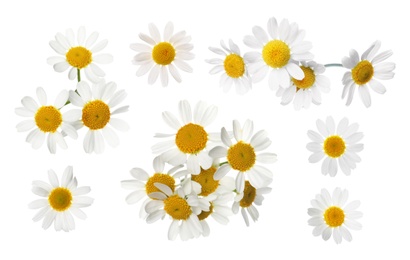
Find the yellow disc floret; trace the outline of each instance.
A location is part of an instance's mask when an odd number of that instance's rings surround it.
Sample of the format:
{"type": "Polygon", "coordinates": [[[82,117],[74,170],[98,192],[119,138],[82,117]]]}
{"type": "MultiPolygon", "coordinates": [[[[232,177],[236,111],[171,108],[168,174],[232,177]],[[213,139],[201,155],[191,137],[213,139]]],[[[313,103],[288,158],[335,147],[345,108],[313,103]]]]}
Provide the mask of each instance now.
{"type": "Polygon", "coordinates": [[[175,142],[180,151],[184,152],[182,153],[196,154],[205,148],[206,144],[208,140],[208,135],[202,126],[196,124],[190,123],[185,125],[179,129],[176,135],[175,142]]]}
{"type": "Polygon", "coordinates": [[[280,68],[284,66],[289,62],[291,55],[290,49],[286,43],[280,40],[273,40],[269,42],[263,47],[262,54],[263,60],[264,60],[266,64],[273,68],[280,68]]]}
{"type": "Polygon", "coordinates": [[[239,141],[239,142],[229,148],[228,151],[227,158],[228,162],[233,169],[238,170],[242,172],[244,172],[250,169],[255,163],[256,159],[256,155],[254,149],[250,144],[239,141]]]}
{"type": "Polygon", "coordinates": [[[172,44],[171,44],[167,42],[161,42],[154,46],[154,47],[152,51],[152,57],[155,62],[160,65],[169,65],[175,58],[176,54],[175,49],[172,44]]]}
{"type": "Polygon", "coordinates": [[[58,187],[54,189],[49,193],[48,200],[51,207],[51,208],[57,211],[64,211],[71,207],[72,201],[72,195],[69,189],[62,187],[58,187]]]}
{"type": "Polygon", "coordinates": [[[44,132],[49,132],[54,133],[62,123],[62,115],[60,111],[56,108],[53,106],[41,106],[37,111],[35,115],[35,122],[39,129],[44,132]]]}
{"type": "Polygon", "coordinates": [[[73,67],[80,69],[87,67],[92,61],[92,54],[90,50],[81,46],[76,46],[78,47],[73,47],[69,49],[69,50],[66,54],[66,59],[69,64],[73,67]]]}
{"type": "Polygon", "coordinates": [[[85,126],[92,130],[96,130],[104,128],[109,121],[110,121],[110,115],[111,115],[109,106],[107,104],[100,100],[89,101],[83,108],[82,111],[82,120],[85,126]]]}
{"type": "Polygon", "coordinates": [[[335,135],[334,135],[326,138],[323,145],[324,152],[330,157],[335,158],[337,158],[344,154],[346,147],[344,140],[339,136],[335,135]]]}
{"type": "Polygon", "coordinates": [[[315,82],[315,76],[314,72],[310,67],[300,66],[300,67],[304,73],[304,77],[302,80],[298,80],[294,78],[291,78],[294,85],[296,86],[298,92],[299,89],[309,89],[315,82]]]}
{"type": "Polygon", "coordinates": [[[201,212],[198,216],[198,218],[200,221],[205,219],[213,213],[213,205],[211,202],[210,205],[209,211],[201,211],[201,212]]]}
{"type": "Polygon", "coordinates": [[[363,60],[358,63],[352,70],[352,77],[354,81],[357,85],[361,85],[365,84],[371,80],[373,76],[374,72],[373,64],[366,60],[363,60]]]}
{"type": "Polygon", "coordinates": [[[229,77],[236,78],[242,77],[245,71],[245,65],[244,61],[242,57],[236,54],[230,54],[228,55],[227,55],[224,61],[224,68],[226,73],[229,77]]]}
{"type": "Polygon", "coordinates": [[[187,220],[191,214],[192,212],[191,208],[185,199],[184,199],[177,195],[173,195],[164,200],[164,209],[168,215],[170,215],[173,219],[178,220],[187,220]]]}
{"type": "Polygon", "coordinates": [[[244,208],[247,207],[251,206],[254,201],[256,197],[256,189],[251,185],[249,181],[245,181],[245,185],[243,194],[243,198],[240,201],[240,206],[244,208]]]}
{"type": "Polygon", "coordinates": [[[152,192],[157,192],[161,191],[153,184],[156,183],[161,183],[167,186],[174,192],[175,188],[175,179],[169,175],[167,174],[160,173],[156,173],[148,179],[145,185],[145,189],[147,194],[154,193],[152,192]]]}
{"type": "Polygon", "coordinates": [[[200,184],[202,188],[200,193],[199,195],[203,196],[207,196],[212,193],[217,189],[219,184],[219,180],[214,180],[214,174],[216,171],[216,167],[210,167],[209,169],[205,170],[201,168],[201,172],[197,175],[193,175],[191,176],[192,180],[200,184]]]}
{"type": "Polygon", "coordinates": [[[324,219],[327,225],[334,228],[334,227],[338,227],[342,225],[344,222],[345,215],[343,210],[341,208],[334,206],[330,207],[324,212],[324,219]]]}

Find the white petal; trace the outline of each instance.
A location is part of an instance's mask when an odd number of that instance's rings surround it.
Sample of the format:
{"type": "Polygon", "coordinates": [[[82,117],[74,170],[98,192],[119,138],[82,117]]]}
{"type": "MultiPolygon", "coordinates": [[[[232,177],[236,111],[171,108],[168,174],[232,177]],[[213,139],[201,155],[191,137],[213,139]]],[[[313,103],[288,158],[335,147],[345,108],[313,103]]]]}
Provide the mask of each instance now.
{"type": "Polygon", "coordinates": [[[129,126],[124,120],[116,118],[111,118],[109,124],[117,130],[122,131],[124,132],[129,130],[130,127],[129,126]]]}
{"type": "Polygon", "coordinates": [[[167,111],[166,111],[162,113],[162,117],[166,124],[172,128],[176,130],[179,130],[181,127],[181,125],[177,118],[171,113],[167,111]]]}
{"type": "Polygon", "coordinates": [[[219,180],[221,179],[232,169],[230,165],[229,164],[225,164],[221,166],[220,166],[214,174],[214,180],[219,180]]]}
{"type": "Polygon", "coordinates": [[[310,163],[316,163],[323,159],[324,155],[325,154],[322,151],[314,153],[308,157],[310,158],[308,159],[310,163]]]}
{"type": "Polygon", "coordinates": [[[110,146],[115,147],[117,147],[119,144],[119,140],[118,136],[111,128],[107,127],[106,127],[102,129],[102,131],[104,138],[110,146]]]}
{"type": "Polygon", "coordinates": [[[102,54],[94,55],[93,56],[93,62],[95,62],[101,64],[108,64],[113,62],[113,56],[111,54],[103,53],[102,54]]]}
{"type": "Polygon", "coordinates": [[[358,88],[359,94],[360,97],[362,101],[366,107],[370,107],[371,103],[371,99],[369,91],[367,86],[363,85],[358,88]]]}
{"type": "Polygon", "coordinates": [[[184,100],[183,100],[179,102],[179,113],[182,120],[183,124],[187,124],[192,121],[192,114],[191,107],[188,101],[184,100]]]}

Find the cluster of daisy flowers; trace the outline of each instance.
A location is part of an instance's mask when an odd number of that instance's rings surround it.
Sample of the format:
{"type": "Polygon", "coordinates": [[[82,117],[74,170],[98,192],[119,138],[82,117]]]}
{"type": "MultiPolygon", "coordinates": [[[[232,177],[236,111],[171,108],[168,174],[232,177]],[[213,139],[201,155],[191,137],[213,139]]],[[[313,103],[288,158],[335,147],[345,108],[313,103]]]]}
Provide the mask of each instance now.
{"type": "Polygon", "coordinates": [[[254,133],[254,126],[252,120],[247,120],[242,125],[237,120],[233,121],[232,131],[227,131],[224,126],[220,132],[214,133],[209,132],[208,128],[217,115],[217,107],[207,105],[200,100],[193,109],[188,101],[182,99],[179,103],[179,120],[173,113],[166,111],[162,113],[162,118],[169,127],[173,129],[171,133],[157,133],[154,137],[166,139],[152,146],[152,151],[156,156],[153,161],[153,171],[146,171],[141,168],[133,168],[130,172],[134,179],[121,181],[123,188],[132,190],[126,198],[126,203],[133,204],[145,198],[141,206],[140,217],[151,223],[168,216],[171,221],[168,232],[168,239],[173,240],[179,236],[182,240],[186,240],[211,234],[208,222],[210,216],[221,224],[227,224],[230,216],[241,211],[245,223],[249,226],[249,217],[254,221],[258,220],[259,214],[256,206],[261,205],[265,194],[271,191],[269,185],[272,181],[273,175],[271,170],[260,164],[268,164],[276,162],[276,154],[263,151],[272,144],[265,129],[254,133]]]}

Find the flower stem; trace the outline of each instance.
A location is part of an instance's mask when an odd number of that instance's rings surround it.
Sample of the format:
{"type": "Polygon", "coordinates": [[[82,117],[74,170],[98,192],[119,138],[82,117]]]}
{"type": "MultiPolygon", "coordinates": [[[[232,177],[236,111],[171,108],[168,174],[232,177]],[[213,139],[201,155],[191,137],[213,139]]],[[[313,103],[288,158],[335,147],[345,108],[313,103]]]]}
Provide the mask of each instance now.
{"type": "Polygon", "coordinates": [[[220,163],[219,162],[219,166],[221,166],[225,164],[228,164],[228,161],[220,163]]]}
{"type": "Polygon", "coordinates": [[[338,63],[329,63],[331,64],[326,64],[323,66],[328,67],[343,67],[343,65],[338,63]]]}
{"type": "Polygon", "coordinates": [[[77,77],[79,83],[81,80],[80,69],[77,68],[77,77]]]}

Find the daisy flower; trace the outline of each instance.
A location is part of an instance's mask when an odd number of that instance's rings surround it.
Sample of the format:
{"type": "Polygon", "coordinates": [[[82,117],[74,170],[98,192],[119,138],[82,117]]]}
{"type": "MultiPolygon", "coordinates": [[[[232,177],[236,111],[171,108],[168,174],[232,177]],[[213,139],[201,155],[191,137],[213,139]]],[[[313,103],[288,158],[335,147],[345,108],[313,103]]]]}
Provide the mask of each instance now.
{"type": "Polygon", "coordinates": [[[32,186],[32,192],[37,195],[43,197],[42,199],[37,199],[29,204],[29,208],[34,209],[40,209],[33,219],[36,222],[43,219],[42,227],[47,230],[54,221],[54,226],[56,231],[62,230],[66,231],[75,230],[75,224],[73,215],[81,219],[85,219],[86,215],[80,208],[89,206],[93,203],[93,199],[87,196],[81,196],[90,192],[90,187],[87,186],[77,187],[77,179],[73,175],[73,168],[69,165],[65,170],[60,183],[57,176],[53,170],[48,170],[48,175],[49,183],[41,181],[33,181],[32,186]]]}
{"type": "Polygon", "coordinates": [[[245,181],[245,186],[244,191],[236,195],[234,201],[232,208],[233,213],[237,214],[239,212],[239,208],[241,208],[241,213],[245,222],[248,227],[249,225],[249,220],[248,213],[255,223],[259,217],[259,213],[257,209],[253,204],[261,206],[264,199],[263,195],[271,192],[271,188],[267,187],[263,187],[256,189],[258,188],[253,187],[249,181],[245,181]]]}
{"type": "Polygon", "coordinates": [[[160,153],[165,162],[169,163],[175,166],[187,163],[188,170],[194,174],[200,173],[200,168],[207,169],[212,166],[212,159],[208,154],[207,146],[209,142],[217,139],[213,135],[208,133],[205,128],[214,121],[218,110],[216,106],[207,106],[201,100],[195,107],[193,115],[188,101],[183,100],[179,102],[179,113],[183,124],[171,113],[167,111],[162,113],[162,117],[165,122],[177,132],[173,134],[156,134],[155,137],[165,137],[163,138],[173,137],[173,140],[162,141],[152,147],[152,151],[157,154],[160,153]]]}
{"type": "Polygon", "coordinates": [[[250,62],[249,69],[253,82],[258,82],[264,79],[270,69],[269,78],[269,87],[276,92],[279,86],[286,89],[290,86],[291,77],[301,81],[304,77],[304,71],[294,62],[304,61],[313,59],[313,55],[309,51],[312,47],[311,43],[303,40],[305,32],[299,29],[296,23],[289,24],[287,19],[282,20],[279,26],[274,16],[268,20],[267,27],[268,34],[259,26],[254,26],[252,30],[253,35],[245,36],[244,43],[248,46],[259,51],[253,52],[249,52],[244,55],[245,59],[250,62]]]}
{"type": "Polygon", "coordinates": [[[319,119],[315,122],[320,133],[310,130],[308,132],[308,137],[313,141],[307,144],[306,148],[313,153],[309,158],[309,163],[316,163],[326,157],[323,161],[321,169],[323,176],[328,174],[332,177],[336,176],[338,169],[338,164],[343,173],[350,175],[352,169],[356,168],[356,163],[360,162],[361,158],[356,154],[361,151],[362,151],[364,147],[363,144],[358,143],[364,136],[362,132],[357,132],[359,126],[356,122],[350,125],[347,118],[343,118],[339,123],[336,129],[334,119],[330,116],[326,118],[326,123],[319,119]]]}
{"type": "Polygon", "coordinates": [[[217,170],[213,177],[218,180],[225,176],[230,170],[238,171],[235,181],[235,185],[237,193],[243,193],[245,186],[245,174],[252,185],[257,188],[264,187],[271,183],[272,179],[272,173],[269,169],[257,164],[257,162],[266,163],[272,163],[276,161],[276,154],[272,153],[257,153],[270,146],[271,142],[265,130],[261,130],[253,135],[253,122],[249,120],[245,121],[243,128],[237,120],[233,120],[233,131],[236,143],[232,143],[228,134],[225,128],[222,128],[221,135],[222,142],[226,147],[222,146],[218,146],[212,149],[209,153],[212,158],[226,158],[227,162],[217,169],[217,170]]]}
{"type": "Polygon", "coordinates": [[[26,141],[30,143],[34,149],[40,148],[47,136],[47,145],[50,153],[56,153],[56,143],[62,148],[66,150],[67,146],[63,136],[66,135],[76,139],[78,135],[75,127],[70,122],[76,120],[72,112],[61,113],[60,109],[66,104],[69,95],[67,90],[61,91],[57,97],[53,105],[47,105],[47,96],[43,88],[38,87],[36,93],[40,106],[38,104],[32,97],[26,96],[21,101],[23,107],[19,107],[15,109],[15,113],[20,116],[30,118],[19,123],[16,127],[18,132],[28,131],[31,130],[26,139],[26,141]]]}
{"type": "Polygon", "coordinates": [[[393,54],[391,50],[385,51],[376,55],[379,50],[381,45],[381,41],[376,41],[364,52],[360,58],[356,50],[352,49],[349,56],[342,59],[342,66],[350,70],[344,74],[342,81],[344,86],[342,97],[343,98],[347,97],[346,106],[351,104],[356,87],[358,88],[360,98],[366,107],[370,107],[371,103],[371,99],[369,89],[370,88],[377,93],[382,94],[386,93],[386,88],[379,80],[393,79],[394,75],[395,64],[391,62],[383,62],[393,54]]]}
{"type": "Polygon", "coordinates": [[[84,27],[79,27],[77,35],[77,42],[75,39],[74,33],[72,29],[67,29],[65,36],[61,33],[57,33],[54,40],[50,41],[50,45],[60,56],[52,56],[47,59],[48,64],[52,65],[56,72],[63,72],[70,68],[68,75],[69,79],[78,79],[80,82],[80,70],[83,69],[88,80],[95,83],[100,81],[105,75],[104,71],[95,63],[104,64],[111,63],[113,59],[112,55],[104,53],[99,54],[97,53],[105,48],[108,42],[106,39],[97,42],[99,36],[98,32],[94,32],[86,38],[86,32],[84,27]]]}
{"type": "Polygon", "coordinates": [[[181,77],[178,69],[187,72],[192,72],[192,67],[184,61],[194,59],[194,54],[190,52],[193,48],[193,45],[189,43],[192,37],[186,35],[186,31],[181,31],[174,34],[174,28],[173,23],[170,22],[165,26],[163,38],[162,39],[158,28],[152,23],[148,25],[150,36],[142,33],[139,34],[139,38],[146,43],[133,43],[129,47],[139,53],[133,57],[133,64],[140,66],[136,73],[137,76],[142,76],[149,72],[148,79],[148,84],[154,84],[159,76],[163,87],[168,86],[168,71],[176,81],[180,83],[181,81],[181,77]]]}
{"type": "Polygon", "coordinates": [[[250,77],[246,65],[247,62],[241,55],[239,47],[231,40],[229,40],[229,47],[227,47],[223,41],[220,42],[222,49],[213,47],[208,47],[211,51],[219,55],[223,56],[223,59],[217,58],[206,60],[209,63],[215,65],[211,70],[209,74],[216,74],[222,72],[220,79],[220,87],[223,87],[224,92],[228,92],[233,84],[235,85],[236,93],[243,94],[250,90],[252,86],[251,78],[250,77]]]}
{"type": "Polygon", "coordinates": [[[313,103],[317,105],[321,105],[321,92],[326,93],[330,92],[330,80],[322,74],[325,72],[325,66],[324,66],[313,61],[305,62],[302,61],[300,67],[304,73],[304,77],[301,81],[291,77],[291,86],[285,89],[280,87],[278,90],[277,95],[282,97],[281,105],[286,105],[293,101],[294,109],[299,110],[302,108],[309,108],[310,104],[313,103]]]}
{"type": "Polygon", "coordinates": [[[313,233],[314,236],[318,236],[322,235],[322,238],[326,241],[333,235],[334,240],[338,244],[342,243],[342,238],[349,242],[353,239],[349,229],[356,230],[360,230],[363,226],[355,220],[363,216],[362,212],[356,210],[360,205],[360,201],[356,200],[346,204],[348,197],[348,191],[337,188],[335,188],[332,197],[326,189],[321,189],[321,194],[317,194],[315,199],[311,200],[311,205],[314,207],[308,209],[308,213],[311,217],[308,221],[309,225],[314,226],[313,233]]]}
{"type": "Polygon", "coordinates": [[[96,152],[101,154],[104,150],[104,138],[113,148],[119,144],[119,138],[109,125],[116,129],[116,130],[125,131],[129,129],[128,123],[120,119],[111,117],[114,115],[128,111],[128,106],[120,107],[113,111],[111,110],[121,103],[125,99],[127,95],[124,89],[116,92],[116,84],[112,82],[106,83],[103,81],[98,84],[94,85],[92,90],[87,82],[82,81],[77,84],[77,92],[71,91],[69,94],[70,102],[75,106],[81,107],[83,109],[74,109],[73,111],[81,121],[82,125],[87,127],[89,130],[86,135],[83,142],[84,150],[88,153],[96,152]]]}

